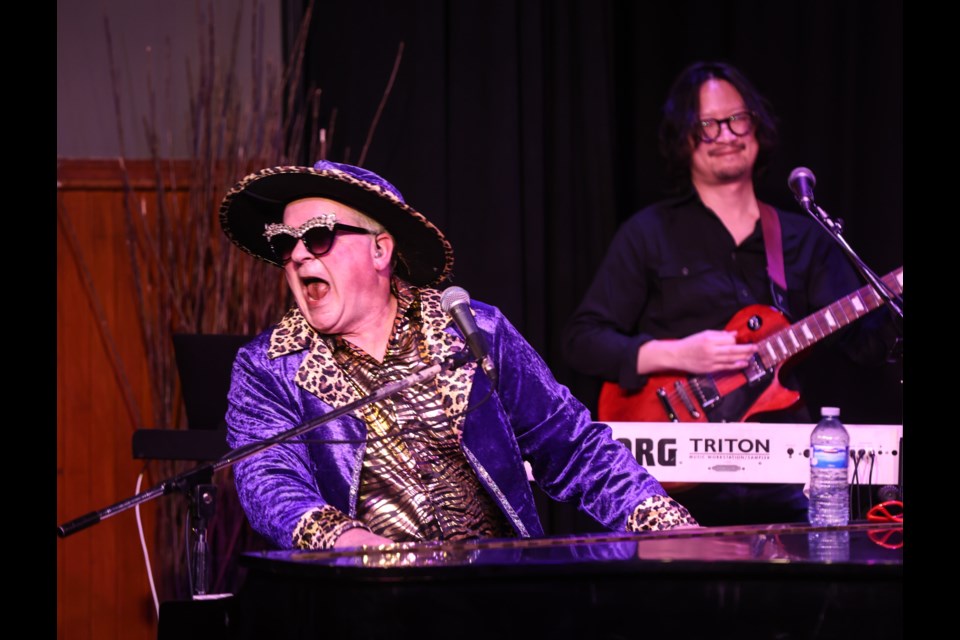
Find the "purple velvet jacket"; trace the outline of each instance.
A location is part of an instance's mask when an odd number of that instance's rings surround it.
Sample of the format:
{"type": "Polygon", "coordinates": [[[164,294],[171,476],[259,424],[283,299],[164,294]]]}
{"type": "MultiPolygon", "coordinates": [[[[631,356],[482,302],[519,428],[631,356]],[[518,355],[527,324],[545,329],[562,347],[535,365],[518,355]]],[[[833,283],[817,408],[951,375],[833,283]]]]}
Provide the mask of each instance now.
{"type": "MultiPolygon", "coordinates": [[[[485,334],[500,378],[494,394],[480,404],[490,391],[490,382],[474,362],[438,377],[439,388],[448,392],[454,406],[468,402],[471,410],[460,423],[461,447],[482,484],[502,510],[519,537],[534,537],[544,535],[523,461],[530,462],[536,481],[546,494],[559,501],[575,501],[580,509],[611,530],[626,531],[627,519],[641,501],[655,495],[666,495],[662,487],[619,442],[612,439],[609,426],[592,422],[588,410],[555,380],[546,364],[497,308],[472,300],[479,330],[485,334]]],[[[235,477],[238,494],[252,527],[280,548],[290,548],[297,521],[308,511],[328,504],[355,518],[366,430],[362,419],[352,412],[314,428],[301,442],[295,441],[270,448],[235,465],[235,477]],[[326,443],[332,440],[351,440],[350,444],[326,443]]],[[[293,340],[281,330],[283,322],[240,349],[234,364],[226,417],[229,445],[234,448],[270,437],[315,418],[359,396],[336,368],[323,341],[309,331],[293,340]],[[320,387],[305,384],[306,373],[317,368],[324,373],[320,387]]],[[[425,338],[432,354],[440,358],[466,348],[456,325],[439,308],[440,291],[421,289],[425,338]]],[[[285,321],[300,314],[292,309],[285,321]]]]}

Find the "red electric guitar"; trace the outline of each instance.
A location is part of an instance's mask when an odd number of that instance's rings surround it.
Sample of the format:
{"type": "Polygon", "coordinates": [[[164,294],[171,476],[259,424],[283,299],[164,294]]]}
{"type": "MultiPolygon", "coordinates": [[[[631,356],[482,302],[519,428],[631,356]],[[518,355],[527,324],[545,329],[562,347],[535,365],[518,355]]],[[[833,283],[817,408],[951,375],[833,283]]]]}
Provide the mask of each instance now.
{"type": "MultiPolygon", "coordinates": [[[[783,386],[779,383],[779,371],[788,360],[843,327],[882,305],[886,301],[869,286],[866,286],[792,325],[777,309],[762,305],[751,305],[740,310],[727,324],[726,330],[736,331],[737,343],[756,343],[759,348],[747,369],[709,374],[690,374],[675,372],[651,375],[646,385],[638,392],[628,393],[615,383],[607,382],[602,387],[598,403],[598,419],[602,421],[697,422],[742,421],[756,414],[785,409],[799,402],[800,394],[783,386]]],[[[902,266],[884,277],[883,281],[897,296],[902,294],[902,266]]]]}

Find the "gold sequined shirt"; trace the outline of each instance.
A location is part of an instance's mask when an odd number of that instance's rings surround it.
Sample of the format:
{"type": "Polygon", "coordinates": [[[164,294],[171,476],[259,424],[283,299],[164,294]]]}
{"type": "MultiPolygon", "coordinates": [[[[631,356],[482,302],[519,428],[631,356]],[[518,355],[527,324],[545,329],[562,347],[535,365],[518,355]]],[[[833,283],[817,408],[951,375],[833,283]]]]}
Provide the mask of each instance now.
{"type": "MultiPolygon", "coordinates": [[[[513,535],[512,529],[480,483],[461,450],[458,438],[444,411],[435,380],[430,380],[363,408],[363,416],[367,426],[368,436],[360,482],[357,517],[375,533],[397,541],[453,540],[480,537],[504,537],[513,535]]],[[[421,331],[420,300],[416,290],[395,279],[393,291],[398,301],[397,315],[383,361],[379,361],[338,335],[325,338],[337,364],[360,394],[365,395],[385,384],[405,378],[429,362],[421,331]]]]}

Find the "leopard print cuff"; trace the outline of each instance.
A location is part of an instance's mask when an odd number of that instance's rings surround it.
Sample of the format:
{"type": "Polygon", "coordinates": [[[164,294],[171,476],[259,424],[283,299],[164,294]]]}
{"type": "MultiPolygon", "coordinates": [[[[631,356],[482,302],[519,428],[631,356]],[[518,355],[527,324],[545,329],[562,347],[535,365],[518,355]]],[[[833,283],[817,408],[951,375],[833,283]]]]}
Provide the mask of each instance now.
{"type": "Polygon", "coordinates": [[[355,528],[361,528],[371,531],[368,527],[361,522],[350,518],[338,509],[329,505],[310,510],[301,517],[293,533],[293,547],[300,549],[332,549],[338,537],[347,530],[355,528]]]}
{"type": "Polygon", "coordinates": [[[653,495],[639,504],[627,521],[627,530],[637,532],[662,530],[688,526],[699,526],[688,510],[673,499],[667,496],[653,495]]]}

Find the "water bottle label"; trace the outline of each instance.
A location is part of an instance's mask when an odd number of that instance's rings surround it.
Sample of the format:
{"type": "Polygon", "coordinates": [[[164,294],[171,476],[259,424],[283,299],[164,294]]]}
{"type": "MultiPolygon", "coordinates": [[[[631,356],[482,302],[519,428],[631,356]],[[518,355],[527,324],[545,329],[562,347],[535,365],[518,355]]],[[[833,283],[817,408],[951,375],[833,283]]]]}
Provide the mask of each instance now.
{"type": "Polygon", "coordinates": [[[826,448],[820,447],[813,447],[811,458],[811,467],[826,469],[843,469],[847,467],[848,459],[848,448],[844,447],[839,448],[835,447],[826,448]]]}

